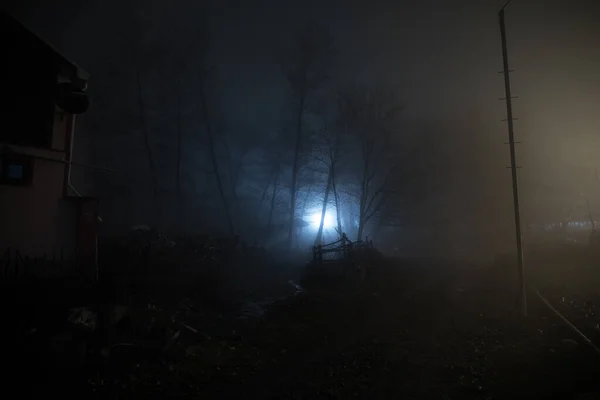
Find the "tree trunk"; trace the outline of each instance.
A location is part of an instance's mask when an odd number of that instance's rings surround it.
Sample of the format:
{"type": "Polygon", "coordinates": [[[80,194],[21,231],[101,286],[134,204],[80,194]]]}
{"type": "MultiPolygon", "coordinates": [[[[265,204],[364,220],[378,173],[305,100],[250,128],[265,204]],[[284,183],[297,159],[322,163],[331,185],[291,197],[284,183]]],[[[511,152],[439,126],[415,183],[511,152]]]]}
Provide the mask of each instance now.
{"type": "Polygon", "coordinates": [[[176,192],[178,205],[177,216],[178,219],[177,226],[178,233],[180,237],[183,235],[183,197],[181,187],[181,165],[182,143],[181,109],[182,86],[181,77],[179,77],[178,82],[177,105],[177,145],[176,168],[176,192]]]}
{"type": "MultiPolygon", "coordinates": [[[[303,216],[306,215],[306,208],[307,204],[312,192],[312,185],[309,187],[303,202],[301,215],[303,216]]],[[[300,233],[296,227],[295,233],[296,239],[296,248],[299,248],[300,238],[300,233]]],[[[305,228],[300,228],[303,229],[305,228]]]]}
{"type": "Polygon", "coordinates": [[[269,180],[263,189],[262,193],[256,212],[252,222],[251,227],[256,228],[258,228],[260,224],[258,222],[261,213],[261,209],[269,189],[270,184],[269,180]]]}
{"type": "Polygon", "coordinates": [[[149,141],[149,135],[146,123],[145,104],[144,105],[141,80],[139,68],[136,68],[136,77],[138,96],[138,102],[140,113],[141,128],[148,161],[151,175],[153,194],[153,207],[155,215],[153,223],[155,226],[160,224],[162,218],[159,200],[158,187],[158,181],[156,169],[149,141]]]}
{"type": "Polygon", "coordinates": [[[343,229],[342,222],[340,206],[341,206],[339,200],[339,196],[336,190],[335,185],[334,187],[334,194],[336,210],[337,229],[340,237],[343,233],[343,229]]]}
{"type": "Polygon", "coordinates": [[[362,219],[359,219],[359,224],[357,234],[357,239],[355,240],[359,241],[363,239],[362,238],[364,227],[364,223],[362,219]]]}
{"type": "Polygon", "coordinates": [[[292,174],[292,179],[290,193],[291,200],[290,203],[290,214],[288,235],[287,242],[287,246],[290,251],[292,249],[294,229],[296,201],[297,199],[297,178],[299,166],[299,161],[302,129],[305,94],[303,90],[300,94],[297,118],[296,140],[295,144],[292,174]]]}
{"type": "Polygon", "coordinates": [[[320,245],[322,240],[322,236],[324,224],[327,208],[329,197],[330,190],[332,185],[332,181],[333,175],[332,167],[330,167],[328,175],[327,185],[325,191],[320,222],[315,242],[315,245],[320,245]]]}
{"type": "MultiPolygon", "coordinates": [[[[231,193],[233,201],[232,209],[232,213],[236,218],[240,215],[239,212],[239,201],[237,191],[237,177],[238,173],[234,172],[233,160],[230,147],[227,140],[225,138],[224,142],[228,160],[228,165],[227,167],[229,179],[229,185],[231,189],[231,193]]],[[[238,168],[235,168],[237,172],[238,168]]]]}
{"type": "Polygon", "coordinates": [[[335,181],[335,170],[332,165],[331,171],[332,169],[332,186],[334,197],[336,212],[336,217],[338,234],[341,238],[343,232],[342,227],[341,211],[340,206],[339,195],[337,191],[337,187],[335,181]]]}
{"type": "Polygon", "coordinates": [[[210,157],[217,183],[218,190],[225,210],[229,230],[231,237],[235,236],[235,229],[230,209],[224,190],[222,180],[220,174],[215,148],[214,138],[209,118],[205,95],[202,84],[200,90],[201,102],[207,135],[209,140],[209,147],[210,157]]]}
{"type": "Polygon", "coordinates": [[[273,186],[273,192],[271,197],[271,201],[269,214],[266,232],[266,234],[268,237],[271,233],[272,225],[272,221],[274,212],[275,204],[279,174],[279,170],[277,170],[275,174],[275,176],[273,186]]]}
{"type": "Polygon", "coordinates": [[[365,162],[365,167],[363,173],[362,181],[361,186],[360,200],[359,209],[359,223],[356,240],[359,241],[362,239],[363,230],[364,228],[366,208],[367,206],[368,184],[367,173],[368,169],[365,162]]]}

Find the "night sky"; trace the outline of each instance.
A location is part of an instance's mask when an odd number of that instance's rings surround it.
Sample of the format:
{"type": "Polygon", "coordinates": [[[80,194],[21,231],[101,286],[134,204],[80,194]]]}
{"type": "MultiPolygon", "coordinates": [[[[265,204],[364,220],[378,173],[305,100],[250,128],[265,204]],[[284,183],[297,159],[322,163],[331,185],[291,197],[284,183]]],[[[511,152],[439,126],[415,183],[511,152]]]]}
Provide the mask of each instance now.
{"type": "MultiPolygon", "coordinates": [[[[6,5],[13,15],[91,73],[90,87],[94,85],[94,76],[101,74],[105,61],[119,57],[117,49],[123,42],[131,12],[143,21],[143,38],[164,37],[164,42],[183,40],[200,20],[209,20],[213,42],[211,62],[219,74],[219,87],[232,115],[244,125],[263,131],[276,130],[278,109],[287,92],[274,58],[277,49],[289,42],[292,32],[311,20],[329,27],[334,34],[338,50],[334,80],[386,84],[394,87],[405,107],[403,121],[406,133],[433,133],[439,163],[424,179],[451,180],[452,185],[428,199],[427,207],[448,207],[451,215],[460,215],[471,224],[512,227],[512,206],[508,147],[506,143],[505,104],[497,99],[504,96],[500,39],[497,12],[505,0],[333,1],[229,1],[200,2],[189,0],[124,2],[116,1],[18,1],[6,5]]],[[[517,154],[523,197],[523,210],[525,221],[560,220],[564,209],[581,203],[582,193],[591,198],[600,215],[600,182],[594,181],[594,166],[600,167],[600,24],[600,2],[592,0],[514,0],[506,12],[513,94],[519,97],[514,104],[516,138],[520,143],[517,154]]]]}

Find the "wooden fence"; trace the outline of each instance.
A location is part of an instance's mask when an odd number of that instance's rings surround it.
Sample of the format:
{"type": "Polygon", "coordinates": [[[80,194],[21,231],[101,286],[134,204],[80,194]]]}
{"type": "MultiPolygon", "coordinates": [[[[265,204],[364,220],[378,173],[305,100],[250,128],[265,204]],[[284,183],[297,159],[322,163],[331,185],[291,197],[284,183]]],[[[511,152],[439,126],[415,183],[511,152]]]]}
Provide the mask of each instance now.
{"type": "Polygon", "coordinates": [[[365,241],[359,241],[353,242],[347,238],[346,234],[343,233],[340,239],[334,242],[322,245],[316,245],[312,247],[313,259],[313,264],[321,264],[327,261],[337,261],[348,260],[357,251],[368,249],[373,249],[373,242],[367,237],[365,241]]]}
{"type": "Polygon", "coordinates": [[[80,267],[79,257],[76,252],[70,253],[66,252],[62,249],[55,252],[50,256],[46,254],[40,257],[32,257],[22,254],[19,249],[8,247],[0,254],[0,275],[4,278],[12,278],[17,279],[31,277],[58,276],[69,274],[79,271],[80,267]]]}

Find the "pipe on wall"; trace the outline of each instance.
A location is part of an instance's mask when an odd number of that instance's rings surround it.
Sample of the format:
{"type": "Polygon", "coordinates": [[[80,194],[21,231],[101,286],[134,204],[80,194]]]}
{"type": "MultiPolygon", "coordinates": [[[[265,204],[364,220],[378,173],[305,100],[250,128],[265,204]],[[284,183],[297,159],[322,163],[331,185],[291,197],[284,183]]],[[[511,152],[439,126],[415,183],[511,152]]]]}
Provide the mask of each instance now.
{"type": "Polygon", "coordinates": [[[71,167],[72,156],[74,145],[74,138],[75,118],[75,114],[68,114],[67,129],[64,153],[65,151],[65,170],[64,175],[63,194],[66,198],[69,194],[69,188],[77,197],[81,197],[80,192],[75,188],[71,182],[71,167]]]}

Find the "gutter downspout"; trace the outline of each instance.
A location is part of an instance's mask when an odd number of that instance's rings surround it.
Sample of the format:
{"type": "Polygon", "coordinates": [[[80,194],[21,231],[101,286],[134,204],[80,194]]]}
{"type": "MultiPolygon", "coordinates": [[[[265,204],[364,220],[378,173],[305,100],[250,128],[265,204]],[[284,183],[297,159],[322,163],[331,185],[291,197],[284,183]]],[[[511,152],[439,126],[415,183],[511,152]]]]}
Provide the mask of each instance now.
{"type": "Polygon", "coordinates": [[[64,177],[63,194],[64,197],[67,197],[69,193],[69,188],[73,191],[77,197],[81,197],[80,192],[72,185],[71,180],[71,167],[72,155],[74,144],[74,135],[75,119],[75,115],[71,114],[68,114],[68,126],[65,144],[65,161],[66,161],[64,177]]]}
{"type": "MultiPolygon", "coordinates": [[[[69,193],[69,188],[78,197],[82,197],[79,191],[72,185],[71,180],[72,156],[74,144],[75,114],[69,114],[68,125],[65,143],[65,166],[63,190],[63,195],[67,197],[69,193]]],[[[92,265],[93,269],[92,273],[94,281],[98,281],[99,276],[98,253],[98,238],[96,233],[94,248],[94,257],[92,265]]],[[[97,223],[101,221],[100,217],[96,214],[94,219],[94,223],[97,223]]]]}

